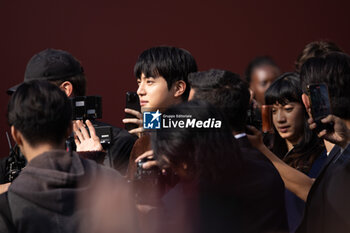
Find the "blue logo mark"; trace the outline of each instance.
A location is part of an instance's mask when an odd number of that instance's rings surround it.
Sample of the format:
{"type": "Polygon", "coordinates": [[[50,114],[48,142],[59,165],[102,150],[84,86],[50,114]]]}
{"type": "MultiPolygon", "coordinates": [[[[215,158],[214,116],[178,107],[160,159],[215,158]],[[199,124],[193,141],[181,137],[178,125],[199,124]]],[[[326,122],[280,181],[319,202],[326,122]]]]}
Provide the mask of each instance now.
{"type": "Polygon", "coordinates": [[[143,115],[143,125],[144,129],[160,129],[161,127],[161,112],[160,114],[158,109],[157,112],[144,112],[143,115]]]}

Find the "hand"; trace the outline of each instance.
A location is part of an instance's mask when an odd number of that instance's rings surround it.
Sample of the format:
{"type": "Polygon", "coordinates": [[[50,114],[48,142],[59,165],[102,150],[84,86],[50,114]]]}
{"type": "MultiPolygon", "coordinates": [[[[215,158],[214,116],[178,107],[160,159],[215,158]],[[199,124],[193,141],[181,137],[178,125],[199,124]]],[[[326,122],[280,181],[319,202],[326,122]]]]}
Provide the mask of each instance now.
{"type": "Polygon", "coordinates": [[[250,142],[252,145],[254,147],[259,150],[264,146],[265,146],[263,142],[263,135],[259,130],[252,126],[247,125],[246,128],[253,134],[247,134],[247,137],[250,142]]]}
{"type": "Polygon", "coordinates": [[[124,112],[135,116],[138,118],[125,118],[122,120],[124,124],[128,123],[132,123],[138,125],[138,128],[130,130],[129,133],[134,134],[135,134],[139,137],[140,137],[142,132],[144,132],[143,123],[143,118],[142,113],[139,112],[135,110],[126,108],[124,112]]]}
{"type": "MultiPolygon", "coordinates": [[[[321,120],[322,123],[333,123],[334,125],[334,131],[328,133],[326,129],[325,129],[319,132],[318,135],[319,137],[336,144],[342,147],[343,148],[345,148],[348,144],[350,140],[350,131],[343,120],[340,118],[333,115],[328,115],[328,116],[322,119],[321,120]]],[[[317,126],[315,122],[314,122],[312,118],[311,118],[309,119],[308,120],[309,126],[311,130],[315,129],[317,126]]]]}
{"type": "Polygon", "coordinates": [[[143,162],[142,168],[145,169],[149,169],[156,166],[158,167],[158,162],[155,160],[153,160],[154,158],[153,154],[153,150],[150,150],[145,152],[135,159],[135,163],[136,163],[140,160],[145,158],[152,159],[152,160],[148,161],[144,163],[143,162]]]}
{"type": "Polygon", "coordinates": [[[78,120],[74,122],[73,123],[74,138],[77,148],[77,152],[84,151],[102,151],[103,149],[102,145],[101,145],[99,137],[96,134],[95,129],[90,121],[88,120],[85,122],[89,130],[90,134],[90,136],[82,121],[78,120]]]}
{"type": "Polygon", "coordinates": [[[7,192],[9,187],[11,183],[7,183],[3,184],[0,184],[0,194],[7,192]]]}

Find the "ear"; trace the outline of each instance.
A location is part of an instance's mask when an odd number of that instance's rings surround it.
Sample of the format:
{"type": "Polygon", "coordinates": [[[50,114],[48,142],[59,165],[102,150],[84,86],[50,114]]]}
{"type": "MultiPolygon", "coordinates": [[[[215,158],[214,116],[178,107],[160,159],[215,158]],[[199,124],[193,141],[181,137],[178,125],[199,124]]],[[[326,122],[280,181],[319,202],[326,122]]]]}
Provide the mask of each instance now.
{"type": "Polygon", "coordinates": [[[249,87],[250,97],[249,103],[252,103],[254,95],[254,93],[252,89],[250,88],[249,87]]]}
{"type": "Polygon", "coordinates": [[[11,128],[11,134],[13,139],[16,143],[18,146],[22,146],[23,144],[23,137],[21,133],[12,125],[11,128]]]}
{"type": "Polygon", "coordinates": [[[72,83],[68,81],[64,81],[59,87],[61,90],[65,92],[68,97],[71,97],[73,94],[73,87],[72,83]]]}
{"type": "Polygon", "coordinates": [[[306,110],[309,116],[311,117],[311,109],[309,97],[305,94],[303,92],[302,96],[302,100],[306,110]]]}
{"type": "Polygon", "coordinates": [[[178,80],[180,81],[176,81],[176,83],[174,85],[174,97],[178,97],[182,96],[186,89],[186,83],[182,80],[178,80]]]}

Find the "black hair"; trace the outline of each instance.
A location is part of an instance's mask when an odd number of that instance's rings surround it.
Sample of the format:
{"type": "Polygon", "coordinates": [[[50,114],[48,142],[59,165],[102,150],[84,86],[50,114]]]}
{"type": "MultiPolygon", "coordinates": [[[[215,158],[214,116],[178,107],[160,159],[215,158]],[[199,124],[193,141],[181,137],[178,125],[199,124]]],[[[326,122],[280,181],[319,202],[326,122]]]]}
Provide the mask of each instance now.
{"type": "Polygon", "coordinates": [[[311,84],[324,83],[328,86],[331,107],[332,109],[332,113],[337,116],[344,119],[350,119],[350,60],[350,56],[344,53],[337,52],[333,52],[324,57],[312,58],[309,59],[303,64],[300,75],[301,77],[302,86],[304,93],[307,93],[307,85],[311,84]]]}
{"type": "Polygon", "coordinates": [[[172,86],[176,81],[183,80],[186,84],[186,90],[182,96],[183,100],[187,100],[189,94],[190,88],[188,81],[188,74],[197,71],[197,65],[195,60],[191,54],[187,51],[183,49],[174,47],[166,46],[161,46],[148,49],[141,53],[134,67],[134,73],[136,78],[140,78],[142,73],[147,77],[153,77],[155,78],[161,76],[166,80],[169,91],[172,86]]]}
{"type": "Polygon", "coordinates": [[[301,53],[298,57],[295,63],[296,71],[296,72],[300,72],[301,70],[302,65],[310,58],[315,57],[324,57],[330,53],[333,52],[342,52],[342,49],[335,44],[334,42],[326,41],[314,41],[308,44],[307,44],[301,53]]]}
{"type": "Polygon", "coordinates": [[[56,86],[44,80],[33,80],[22,84],[11,97],[8,106],[8,113],[7,115],[9,124],[14,127],[23,134],[24,138],[33,146],[41,143],[48,142],[57,145],[64,140],[68,129],[71,123],[72,113],[71,103],[65,93],[56,86]]]}
{"type": "Polygon", "coordinates": [[[175,168],[180,166],[184,163],[186,163],[189,176],[196,181],[203,181],[212,184],[224,182],[231,182],[232,178],[237,176],[241,168],[241,162],[240,151],[236,141],[233,137],[229,126],[222,114],[222,113],[208,103],[199,101],[192,101],[179,104],[169,108],[163,115],[191,115],[193,119],[205,121],[209,119],[213,119],[221,121],[221,128],[194,128],[188,127],[172,129],[173,128],[163,128],[156,131],[152,138],[152,145],[156,159],[162,165],[167,164],[166,160],[170,161],[170,168],[175,168]]]}
{"type": "Polygon", "coordinates": [[[84,73],[81,73],[74,76],[65,78],[64,79],[54,80],[50,80],[50,82],[57,86],[60,86],[63,82],[68,81],[72,84],[73,88],[73,96],[85,96],[86,94],[86,77],[84,73]]]}
{"type": "Polygon", "coordinates": [[[190,84],[195,91],[194,98],[195,99],[206,101],[210,103],[222,111],[227,118],[232,129],[236,131],[244,131],[246,126],[248,107],[249,109],[250,94],[248,84],[240,78],[238,74],[233,73],[229,71],[212,69],[212,70],[189,74],[189,80],[190,84]]]}
{"type": "Polygon", "coordinates": [[[283,74],[274,81],[265,93],[265,101],[267,105],[280,104],[285,105],[291,102],[297,102],[303,106],[303,118],[304,122],[303,129],[303,135],[301,140],[298,144],[294,146],[292,153],[287,154],[288,150],[285,140],[281,137],[275,128],[274,141],[272,151],[278,156],[282,158],[286,163],[293,167],[306,173],[310,170],[313,163],[320,154],[323,149],[322,142],[313,131],[310,130],[307,120],[308,119],[308,115],[302,101],[302,91],[300,83],[299,73],[289,72],[283,74]]]}
{"type": "Polygon", "coordinates": [[[267,56],[261,56],[254,58],[248,65],[245,71],[245,80],[249,83],[251,82],[251,78],[253,73],[256,68],[264,66],[271,66],[277,68],[279,71],[279,68],[275,62],[271,57],[267,56]]]}

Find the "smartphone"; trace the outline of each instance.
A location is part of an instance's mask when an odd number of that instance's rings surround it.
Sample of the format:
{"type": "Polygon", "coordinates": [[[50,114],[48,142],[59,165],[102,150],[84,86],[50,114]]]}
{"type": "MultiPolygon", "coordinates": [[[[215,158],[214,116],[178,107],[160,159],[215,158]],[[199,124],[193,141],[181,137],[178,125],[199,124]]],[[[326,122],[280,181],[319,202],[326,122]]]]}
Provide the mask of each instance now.
{"type": "Polygon", "coordinates": [[[333,124],[329,123],[330,124],[325,124],[321,122],[321,118],[322,119],[328,116],[331,112],[330,100],[329,98],[327,85],[323,83],[319,84],[311,84],[307,86],[310,103],[312,117],[316,123],[318,127],[315,129],[319,132],[325,129],[328,131],[333,131],[333,124]]]}
{"type": "MultiPolygon", "coordinates": [[[[140,105],[139,98],[136,92],[127,92],[126,95],[126,108],[132,109],[137,111],[140,112],[141,110],[140,105]]],[[[125,124],[125,128],[128,132],[129,131],[138,127],[138,125],[136,124],[131,123],[127,123],[125,124]]],[[[131,114],[126,113],[125,116],[125,118],[135,118],[137,117],[131,114]]]]}
{"type": "Polygon", "coordinates": [[[271,133],[273,129],[272,124],[272,113],[271,115],[272,106],[270,105],[262,105],[261,110],[262,128],[262,132],[265,133],[271,133]]]}

